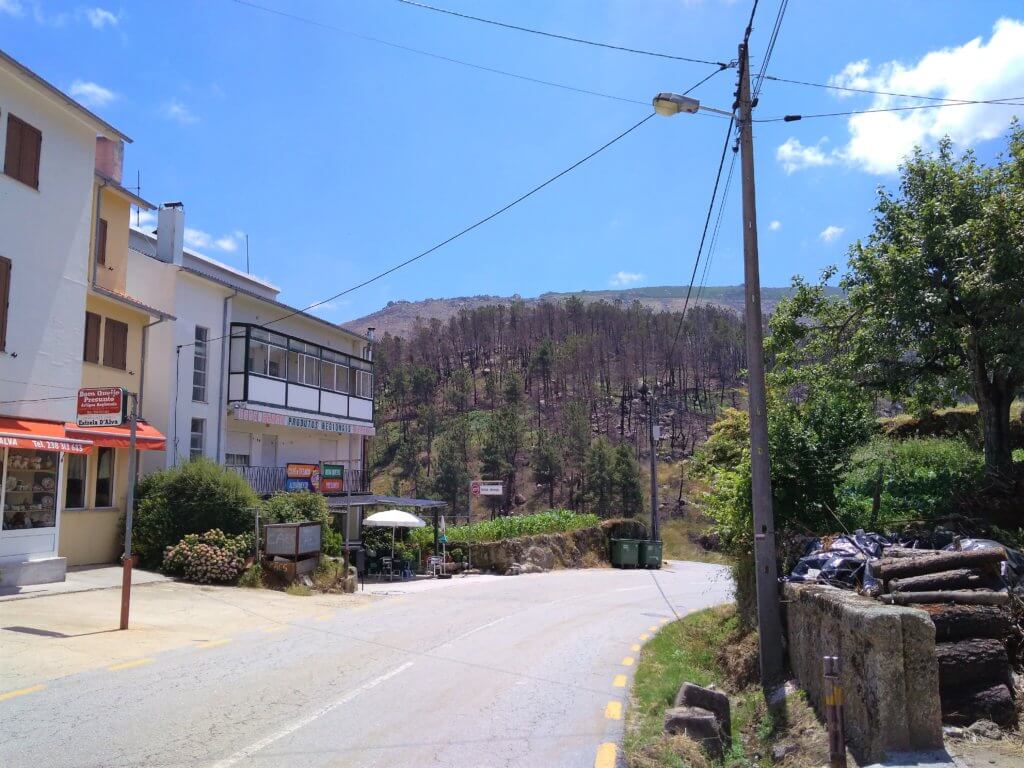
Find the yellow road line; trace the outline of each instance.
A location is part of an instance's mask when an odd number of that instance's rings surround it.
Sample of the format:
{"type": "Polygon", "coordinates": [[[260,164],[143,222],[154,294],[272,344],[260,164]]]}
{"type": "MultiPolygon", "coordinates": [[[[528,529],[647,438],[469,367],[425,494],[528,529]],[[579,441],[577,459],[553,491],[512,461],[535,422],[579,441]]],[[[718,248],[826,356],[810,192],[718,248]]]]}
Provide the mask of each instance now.
{"type": "Polygon", "coordinates": [[[268,627],[263,629],[263,633],[269,634],[278,633],[286,631],[287,627],[283,625],[279,625],[277,626],[268,627]]]}
{"type": "Polygon", "coordinates": [[[613,743],[604,743],[599,746],[594,763],[594,768],[615,768],[617,760],[617,746],[613,743]]]}
{"type": "Polygon", "coordinates": [[[650,636],[649,634],[645,633],[640,635],[639,639],[643,642],[648,640],[650,636]]]}
{"type": "Polygon", "coordinates": [[[641,648],[642,647],[638,644],[632,644],[631,647],[631,651],[635,652],[639,652],[641,648]]]}
{"type": "Polygon", "coordinates": [[[622,658],[621,666],[632,666],[634,663],[634,658],[630,656],[622,658]]]}
{"type": "Polygon", "coordinates": [[[613,720],[621,720],[622,716],[622,704],[618,701],[609,701],[605,710],[605,718],[613,720]]]}
{"type": "Polygon", "coordinates": [[[314,620],[319,621],[326,621],[330,619],[332,615],[330,614],[322,614],[314,617],[314,620]]]}
{"type": "Polygon", "coordinates": [[[626,687],[627,679],[625,674],[619,674],[614,677],[612,682],[613,687],[622,688],[626,687]]]}
{"type": "Polygon", "coordinates": [[[230,643],[231,639],[226,638],[222,639],[214,640],[199,643],[195,646],[200,649],[207,649],[222,646],[230,643]]]}
{"type": "Polygon", "coordinates": [[[37,685],[28,687],[0,694],[0,701],[4,701],[43,690],[47,686],[43,685],[37,685]]]}
{"type": "Polygon", "coordinates": [[[153,662],[153,658],[141,658],[113,665],[106,667],[110,671],[118,671],[142,666],[153,662]]]}

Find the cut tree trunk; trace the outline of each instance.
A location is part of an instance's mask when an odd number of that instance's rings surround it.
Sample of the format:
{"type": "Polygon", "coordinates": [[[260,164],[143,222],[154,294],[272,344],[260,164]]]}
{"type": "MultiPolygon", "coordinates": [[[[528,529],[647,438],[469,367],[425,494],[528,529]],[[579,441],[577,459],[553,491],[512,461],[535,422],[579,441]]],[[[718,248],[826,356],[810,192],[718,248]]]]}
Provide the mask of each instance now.
{"type": "Polygon", "coordinates": [[[1000,579],[988,573],[972,569],[957,569],[954,570],[890,580],[887,585],[890,592],[914,592],[940,590],[978,589],[981,588],[998,589],[1003,586],[1000,579]]]}
{"type": "Polygon", "coordinates": [[[940,643],[968,638],[986,638],[1005,639],[1010,633],[1010,618],[1007,610],[993,606],[980,606],[945,604],[943,605],[925,605],[921,606],[931,617],[936,629],[936,641],[940,643]]]}
{"type": "Polygon", "coordinates": [[[985,681],[992,683],[1003,682],[1007,679],[1009,671],[1009,662],[1004,642],[996,639],[968,639],[964,640],[936,644],[936,654],[939,670],[940,690],[950,691],[965,684],[978,684],[985,681]]]}
{"type": "Polygon", "coordinates": [[[986,473],[991,477],[1005,479],[1012,473],[1012,452],[1010,436],[1010,412],[1018,382],[1001,370],[992,370],[976,334],[972,333],[968,341],[968,350],[971,364],[974,396],[978,404],[982,430],[986,473]]]}
{"type": "Polygon", "coordinates": [[[1002,726],[1012,725],[1016,718],[1015,708],[1008,686],[1004,684],[990,685],[982,685],[950,692],[940,698],[944,722],[954,725],[969,725],[980,719],[988,719],[1002,726]]]}
{"type": "Polygon", "coordinates": [[[895,605],[930,604],[949,603],[965,605],[978,605],[1001,606],[1009,603],[1009,594],[1005,592],[996,592],[985,590],[974,591],[964,590],[951,590],[949,591],[910,592],[901,592],[882,595],[880,599],[886,604],[895,605]]]}
{"type": "Polygon", "coordinates": [[[997,548],[966,551],[943,551],[938,554],[931,554],[914,557],[900,557],[894,558],[886,557],[872,563],[872,573],[876,578],[887,580],[942,572],[955,569],[974,568],[992,568],[1006,559],[1005,549],[997,548]]]}

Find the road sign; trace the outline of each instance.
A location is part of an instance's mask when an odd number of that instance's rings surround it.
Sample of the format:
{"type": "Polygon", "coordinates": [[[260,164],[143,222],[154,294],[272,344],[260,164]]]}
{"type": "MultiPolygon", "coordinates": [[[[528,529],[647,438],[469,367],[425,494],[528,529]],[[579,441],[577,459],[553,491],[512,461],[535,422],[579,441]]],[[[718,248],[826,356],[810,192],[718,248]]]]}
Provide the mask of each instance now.
{"type": "Polygon", "coordinates": [[[122,426],[126,419],[126,410],[127,400],[124,389],[119,387],[108,387],[104,388],[83,388],[78,390],[76,423],[81,427],[122,426]]]}
{"type": "Polygon", "coordinates": [[[482,481],[476,480],[471,482],[471,492],[473,496],[499,496],[503,495],[503,483],[499,481],[482,481]]]}

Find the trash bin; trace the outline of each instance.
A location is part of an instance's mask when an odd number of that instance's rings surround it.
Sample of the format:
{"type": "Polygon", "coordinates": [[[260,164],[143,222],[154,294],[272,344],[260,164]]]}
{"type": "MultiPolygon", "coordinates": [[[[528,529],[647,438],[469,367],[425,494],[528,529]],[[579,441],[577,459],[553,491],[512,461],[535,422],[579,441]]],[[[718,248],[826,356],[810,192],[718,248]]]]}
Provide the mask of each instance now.
{"type": "Polygon", "coordinates": [[[638,563],[640,567],[644,567],[650,569],[660,569],[662,563],[663,545],[662,541],[651,541],[643,540],[639,542],[638,555],[638,563]]]}
{"type": "Polygon", "coordinates": [[[639,563],[639,541],[631,539],[611,539],[611,561],[612,565],[620,568],[633,567],[637,567],[639,563]]]}

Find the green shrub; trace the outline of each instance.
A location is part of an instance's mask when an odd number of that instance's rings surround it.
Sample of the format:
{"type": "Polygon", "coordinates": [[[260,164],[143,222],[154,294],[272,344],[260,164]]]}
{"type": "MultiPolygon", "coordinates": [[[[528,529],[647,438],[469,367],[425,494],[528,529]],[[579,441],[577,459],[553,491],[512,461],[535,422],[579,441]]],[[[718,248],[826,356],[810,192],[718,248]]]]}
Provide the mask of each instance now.
{"type": "MultiPolygon", "coordinates": [[[[469,525],[449,526],[446,531],[449,545],[461,543],[482,543],[539,534],[566,532],[596,526],[600,522],[596,514],[586,514],[560,509],[529,515],[502,517],[469,525]]],[[[433,550],[433,526],[428,526],[410,531],[410,542],[419,548],[433,550]]]]}
{"type": "Polygon", "coordinates": [[[237,582],[239,587],[254,588],[261,588],[263,585],[263,568],[258,564],[253,564],[240,575],[237,582]]]}
{"type": "Polygon", "coordinates": [[[199,583],[224,582],[234,581],[242,573],[246,556],[252,551],[253,539],[249,533],[231,537],[216,528],[203,534],[187,534],[177,545],[167,548],[163,561],[163,567],[166,572],[175,575],[183,576],[186,580],[199,583]]]}
{"type": "Polygon", "coordinates": [[[187,535],[218,529],[230,534],[248,532],[253,527],[253,515],[250,510],[258,504],[258,499],[242,477],[205,459],[198,459],[148,476],[139,483],[133,527],[133,551],[138,553],[143,564],[152,567],[161,563],[165,549],[178,543],[187,535]]]}
{"type": "Polygon", "coordinates": [[[937,438],[921,438],[896,441],[879,436],[855,453],[848,472],[837,490],[839,508],[860,527],[885,526],[886,522],[904,519],[928,520],[950,513],[958,496],[977,487],[984,475],[984,455],[962,440],[937,438]],[[878,520],[871,520],[872,501],[880,477],[881,481],[880,506],[878,520]]]}
{"type": "Polygon", "coordinates": [[[312,521],[321,523],[321,553],[338,557],[342,552],[344,541],[342,533],[332,530],[330,523],[330,514],[326,499],[323,495],[306,491],[299,492],[277,492],[264,502],[261,514],[261,523],[279,523],[312,521]]]}

